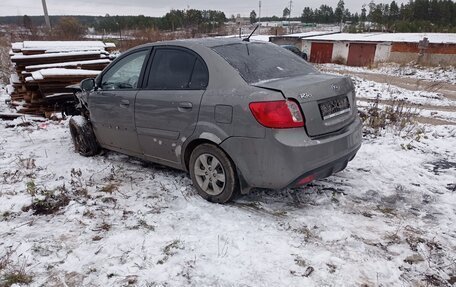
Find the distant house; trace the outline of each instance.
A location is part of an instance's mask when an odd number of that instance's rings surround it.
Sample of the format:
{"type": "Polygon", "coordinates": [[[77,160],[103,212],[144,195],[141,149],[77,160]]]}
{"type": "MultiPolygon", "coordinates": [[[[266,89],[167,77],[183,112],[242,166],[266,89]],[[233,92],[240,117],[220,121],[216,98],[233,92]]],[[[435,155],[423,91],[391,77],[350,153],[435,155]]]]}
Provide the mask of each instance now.
{"type": "Polygon", "coordinates": [[[306,37],[296,37],[291,40],[289,44],[294,44],[303,51],[310,55],[310,61],[316,63],[335,63],[344,64],[352,66],[366,66],[382,62],[391,62],[402,63],[417,62],[421,64],[432,65],[440,65],[444,66],[451,65],[456,66],[456,34],[452,33],[367,33],[359,34],[337,33],[327,35],[318,35],[306,37]]]}
{"type": "Polygon", "coordinates": [[[242,26],[249,25],[250,23],[250,18],[245,17],[241,17],[239,16],[235,19],[237,25],[242,26]]]}

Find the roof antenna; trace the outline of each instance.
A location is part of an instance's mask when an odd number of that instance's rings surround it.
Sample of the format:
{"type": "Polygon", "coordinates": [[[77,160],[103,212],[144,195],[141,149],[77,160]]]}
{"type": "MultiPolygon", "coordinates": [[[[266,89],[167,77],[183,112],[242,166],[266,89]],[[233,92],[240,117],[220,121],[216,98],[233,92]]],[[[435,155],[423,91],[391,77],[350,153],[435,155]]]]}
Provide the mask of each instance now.
{"type": "Polygon", "coordinates": [[[255,28],[248,37],[243,39],[242,41],[250,42],[250,38],[255,32],[259,27],[261,25],[257,25],[255,28]]]}

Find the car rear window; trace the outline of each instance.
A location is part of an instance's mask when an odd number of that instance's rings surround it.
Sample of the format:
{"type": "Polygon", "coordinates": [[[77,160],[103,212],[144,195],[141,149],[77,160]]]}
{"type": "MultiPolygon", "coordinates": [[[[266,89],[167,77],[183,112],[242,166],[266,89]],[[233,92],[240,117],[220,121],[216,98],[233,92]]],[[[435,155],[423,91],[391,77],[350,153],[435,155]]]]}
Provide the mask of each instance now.
{"type": "Polygon", "coordinates": [[[304,60],[281,47],[274,44],[254,42],[239,43],[219,46],[211,48],[221,56],[232,66],[237,70],[247,83],[252,84],[277,79],[317,73],[319,72],[304,60]]]}

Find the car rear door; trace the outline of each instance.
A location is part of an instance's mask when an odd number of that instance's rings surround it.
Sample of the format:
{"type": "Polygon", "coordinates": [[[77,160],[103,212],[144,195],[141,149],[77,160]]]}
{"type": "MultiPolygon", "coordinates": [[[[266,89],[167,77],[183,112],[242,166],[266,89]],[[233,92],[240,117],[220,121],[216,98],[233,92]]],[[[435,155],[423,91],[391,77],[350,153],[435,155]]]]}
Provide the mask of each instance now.
{"type": "Polygon", "coordinates": [[[141,78],[144,73],[145,68],[145,64],[150,53],[150,49],[146,48],[124,55],[103,73],[98,80],[98,87],[96,91],[92,92],[88,98],[88,102],[90,110],[90,115],[96,136],[101,145],[106,147],[124,152],[128,154],[135,154],[140,153],[140,150],[135,128],[134,117],[134,108],[135,98],[139,90],[141,78]]]}
{"type": "Polygon", "coordinates": [[[140,148],[145,156],[154,159],[176,164],[180,163],[181,144],[193,133],[197,123],[201,100],[208,83],[208,71],[205,63],[197,54],[190,50],[173,46],[160,46],[154,48],[150,65],[146,73],[144,88],[137,95],[135,105],[135,119],[140,148]]]}

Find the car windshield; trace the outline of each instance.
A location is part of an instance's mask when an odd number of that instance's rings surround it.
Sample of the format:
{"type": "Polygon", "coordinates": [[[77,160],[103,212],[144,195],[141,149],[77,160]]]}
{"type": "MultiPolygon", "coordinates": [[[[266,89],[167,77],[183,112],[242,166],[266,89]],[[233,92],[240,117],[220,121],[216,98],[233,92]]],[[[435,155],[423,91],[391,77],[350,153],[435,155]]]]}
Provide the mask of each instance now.
{"type": "Polygon", "coordinates": [[[255,84],[276,79],[292,77],[310,74],[316,74],[319,72],[304,60],[281,47],[273,44],[254,42],[239,43],[219,46],[211,48],[221,56],[232,66],[237,70],[247,83],[251,84],[255,84]]]}

